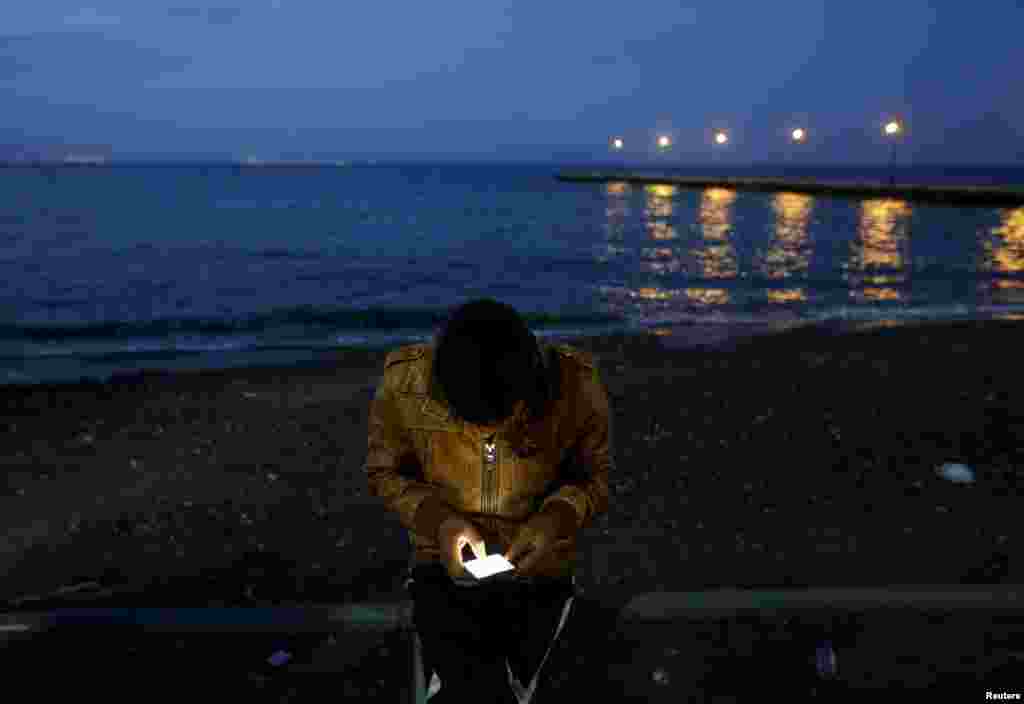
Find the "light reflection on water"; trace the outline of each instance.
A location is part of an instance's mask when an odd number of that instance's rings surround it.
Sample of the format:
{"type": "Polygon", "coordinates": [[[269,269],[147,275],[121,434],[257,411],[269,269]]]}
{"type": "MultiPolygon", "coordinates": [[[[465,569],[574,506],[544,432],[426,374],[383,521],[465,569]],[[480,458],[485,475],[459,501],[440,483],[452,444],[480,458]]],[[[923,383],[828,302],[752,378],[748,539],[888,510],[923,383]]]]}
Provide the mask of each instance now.
{"type": "MultiPolygon", "coordinates": [[[[1002,210],[1000,224],[992,230],[990,236],[982,242],[982,259],[979,265],[983,270],[997,274],[1021,276],[1024,272],[1024,208],[1002,210]]],[[[1024,303],[1024,279],[997,278],[979,283],[979,292],[992,303],[1024,303]]]]}
{"type": "Polygon", "coordinates": [[[627,183],[611,182],[606,185],[607,203],[605,211],[606,218],[605,233],[606,244],[603,250],[595,256],[599,262],[605,262],[617,256],[622,256],[625,252],[624,244],[628,220],[631,212],[629,204],[630,187],[627,183]]]}
{"type": "MultiPolygon", "coordinates": [[[[813,196],[791,193],[779,193],[771,200],[775,216],[773,237],[763,256],[755,257],[755,266],[761,274],[771,279],[787,279],[795,275],[807,274],[810,259],[808,225],[813,207],[813,196]]],[[[803,287],[768,289],[766,293],[769,302],[784,303],[807,301],[807,294],[803,287]]]]}
{"type": "Polygon", "coordinates": [[[623,183],[607,185],[607,255],[600,260],[623,264],[625,287],[604,287],[608,310],[643,317],[698,322],[717,309],[727,316],[719,321],[794,320],[812,310],[855,311],[885,310],[910,315],[937,302],[960,315],[971,305],[1024,304],[1024,208],[1001,210],[995,227],[988,212],[956,213],[890,198],[854,201],[783,192],[766,196],[740,193],[724,188],[708,188],[697,192],[670,185],[629,186],[623,183]],[[964,236],[966,226],[977,229],[978,263],[970,264],[970,238],[964,236]],[[745,207],[742,227],[734,214],[739,202],[745,207]],[[972,279],[986,271],[997,275],[976,284],[972,279]],[[621,257],[632,250],[640,257],[629,264],[621,257]],[[912,237],[920,241],[911,257],[912,237]],[[916,283],[914,273],[927,268],[916,283]],[[630,238],[639,238],[631,249],[630,238]]]}
{"type": "Polygon", "coordinates": [[[871,199],[862,202],[857,236],[850,244],[850,255],[845,266],[848,272],[846,279],[851,284],[850,297],[856,302],[902,300],[902,291],[886,284],[902,284],[905,280],[904,262],[909,258],[908,226],[912,210],[909,204],[902,200],[890,199],[871,199]]]}

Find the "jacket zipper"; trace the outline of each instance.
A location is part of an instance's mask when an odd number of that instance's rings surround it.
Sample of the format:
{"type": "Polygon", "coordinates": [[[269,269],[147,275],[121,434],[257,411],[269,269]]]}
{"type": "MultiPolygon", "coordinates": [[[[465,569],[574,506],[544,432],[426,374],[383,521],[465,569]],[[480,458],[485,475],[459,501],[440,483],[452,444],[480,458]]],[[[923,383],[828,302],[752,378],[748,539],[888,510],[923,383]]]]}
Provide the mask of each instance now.
{"type": "Polygon", "coordinates": [[[493,498],[495,475],[497,463],[497,451],[496,436],[492,435],[483,441],[482,484],[481,509],[482,513],[488,514],[492,512],[494,502],[493,498]]]}

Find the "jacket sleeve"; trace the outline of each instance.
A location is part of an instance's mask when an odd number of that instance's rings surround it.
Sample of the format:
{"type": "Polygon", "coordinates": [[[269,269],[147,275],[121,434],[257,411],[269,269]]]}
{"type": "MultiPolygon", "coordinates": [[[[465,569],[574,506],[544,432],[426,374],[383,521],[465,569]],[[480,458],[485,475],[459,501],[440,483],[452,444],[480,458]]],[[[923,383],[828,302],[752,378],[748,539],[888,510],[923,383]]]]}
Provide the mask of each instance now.
{"type": "Polygon", "coordinates": [[[423,481],[422,468],[416,456],[410,433],[402,426],[394,396],[385,373],[370,404],[368,431],[368,452],[364,469],[366,473],[370,495],[382,498],[387,509],[396,513],[402,525],[420,535],[436,539],[440,524],[449,516],[455,514],[454,510],[440,499],[437,488],[423,481]]]}
{"type": "Polygon", "coordinates": [[[609,496],[609,474],[614,464],[610,405],[608,395],[595,363],[594,367],[585,367],[587,373],[581,374],[578,395],[578,416],[582,418],[581,427],[575,447],[577,464],[583,470],[570,480],[562,482],[560,488],[544,500],[540,508],[541,512],[553,512],[560,516],[561,535],[587,528],[597,516],[607,512],[609,496]],[[572,508],[571,512],[565,510],[566,505],[572,508]]]}

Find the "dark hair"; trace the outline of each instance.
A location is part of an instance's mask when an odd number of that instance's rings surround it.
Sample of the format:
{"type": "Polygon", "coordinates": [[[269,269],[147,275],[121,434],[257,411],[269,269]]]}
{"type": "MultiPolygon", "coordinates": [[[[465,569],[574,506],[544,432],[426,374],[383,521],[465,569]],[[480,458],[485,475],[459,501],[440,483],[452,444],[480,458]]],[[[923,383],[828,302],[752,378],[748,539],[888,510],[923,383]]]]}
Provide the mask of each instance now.
{"type": "Polygon", "coordinates": [[[434,373],[454,416],[470,423],[488,425],[502,421],[512,414],[518,401],[525,400],[532,413],[539,414],[548,398],[543,366],[537,341],[522,317],[510,306],[491,299],[477,299],[455,308],[441,327],[435,352],[434,373]]]}

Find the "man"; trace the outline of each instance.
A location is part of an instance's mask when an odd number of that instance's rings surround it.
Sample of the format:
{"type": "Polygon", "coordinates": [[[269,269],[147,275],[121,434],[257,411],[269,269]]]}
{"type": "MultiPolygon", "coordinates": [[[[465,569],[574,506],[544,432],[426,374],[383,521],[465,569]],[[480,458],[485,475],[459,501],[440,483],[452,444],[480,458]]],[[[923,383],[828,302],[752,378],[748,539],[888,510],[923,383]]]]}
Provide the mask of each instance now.
{"type": "Polygon", "coordinates": [[[514,308],[487,298],[457,307],[432,345],[403,346],[387,355],[383,377],[370,407],[368,456],[365,467],[371,494],[382,498],[409,531],[413,549],[408,586],[414,602],[414,622],[423,647],[426,674],[435,673],[442,683],[433,704],[456,702],[530,702],[548,654],[572,607],[577,534],[608,508],[608,474],[613,464],[609,400],[592,357],[566,345],[541,347],[514,308]],[[477,584],[462,564],[466,560],[499,552],[517,568],[510,577],[477,584]]]}

